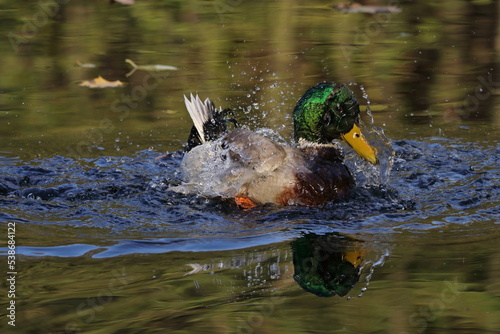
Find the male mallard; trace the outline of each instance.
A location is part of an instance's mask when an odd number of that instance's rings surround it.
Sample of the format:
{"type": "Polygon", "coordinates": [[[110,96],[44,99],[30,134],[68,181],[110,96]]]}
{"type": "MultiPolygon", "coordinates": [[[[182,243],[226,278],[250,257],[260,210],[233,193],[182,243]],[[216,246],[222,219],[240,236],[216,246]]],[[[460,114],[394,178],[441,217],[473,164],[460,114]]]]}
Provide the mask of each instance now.
{"type": "Polygon", "coordinates": [[[366,142],[357,125],[359,118],[359,107],[354,94],[346,85],[324,82],[308,89],[298,102],[293,112],[295,146],[277,142],[261,134],[242,128],[227,131],[228,120],[224,111],[215,108],[214,103],[207,98],[203,103],[198,96],[185,99],[185,104],[194,124],[188,142],[188,148],[181,164],[183,183],[170,189],[178,192],[196,194],[208,197],[234,198],[237,204],[243,207],[251,207],[265,203],[274,203],[280,205],[320,205],[343,196],[350,189],[354,187],[354,178],[343,163],[343,157],[337,148],[332,144],[332,140],[342,138],[363,158],[374,164],[378,164],[377,151],[366,142]]]}

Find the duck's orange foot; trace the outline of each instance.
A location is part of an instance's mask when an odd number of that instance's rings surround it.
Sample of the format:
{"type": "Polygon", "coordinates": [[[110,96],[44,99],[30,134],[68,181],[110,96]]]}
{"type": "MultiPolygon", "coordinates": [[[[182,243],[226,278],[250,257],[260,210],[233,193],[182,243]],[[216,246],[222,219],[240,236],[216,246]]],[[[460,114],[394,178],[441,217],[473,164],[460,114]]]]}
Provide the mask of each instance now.
{"type": "Polygon", "coordinates": [[[169,155],[165,154],[163,155],[162,155],[155,157],[155,160],[158,160],[163,159],[169,157],[167,156],[169,155]]]}
{"type": "Polygon", "coordinates": [[[236,204],[240,207],[244,209],[249,209],[253,208],[257,206],[254,202],[247,197],[240,196],[236,196],[235,199],[236,204]]]}

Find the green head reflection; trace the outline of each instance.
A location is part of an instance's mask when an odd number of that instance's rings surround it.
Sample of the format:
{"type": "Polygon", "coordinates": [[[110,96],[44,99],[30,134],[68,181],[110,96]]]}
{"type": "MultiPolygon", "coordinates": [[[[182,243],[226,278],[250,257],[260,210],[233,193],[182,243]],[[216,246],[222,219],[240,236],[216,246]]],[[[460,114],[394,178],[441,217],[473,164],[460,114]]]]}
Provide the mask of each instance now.
{"type": "Polygon", "coordinates": [[[324,297],[328,297],[336,295],[345,296],[354,286],[358,282],[360,275],[360,271],[359,267],[366,253],[362,248],[363,242],[337,234],[318,235],[312,234],[308,234],[292,242],[293,257],[294,269],[295,269],[294,278],[299,285],[304,289],[316,295],[324,297]]]}

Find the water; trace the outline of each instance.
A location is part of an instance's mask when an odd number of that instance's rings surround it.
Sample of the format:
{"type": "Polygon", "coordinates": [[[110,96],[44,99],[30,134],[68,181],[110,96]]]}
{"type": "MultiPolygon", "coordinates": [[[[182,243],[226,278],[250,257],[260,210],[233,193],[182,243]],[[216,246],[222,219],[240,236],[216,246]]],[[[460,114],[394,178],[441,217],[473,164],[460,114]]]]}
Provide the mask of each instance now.
{"type": "Polygon", "coordinates": [[[208,237],[240,237],[249,233],[286,240],[297,235],[297,231],[317,224],[322,232],[336,231],[342,226],[347,230],[368,232],[380,228],[390,231],[401,229],[435,228],[449,223],[466,225],[475,221],[495,223],[498,213],[499,192],[498,145],[487,145],[479,150],[477,143],[461,143],[443,138],[429,138],[428,142],[409,140],[392,141],[395,154],[392,175],[387,185],[359,185],[346,199],[317,208],[300,207],[284,208],[270,205],[243,212],[232,203],[223,200],[181,195],[167,189],[170,185],[179,183],[179,169],[182,150],[163,156],[153,150],[140,151],[130,157],[104,157],[76,160],[59,156],[23,162],[4,167],[1,182],[3,219],[32,224],[53,224],[77,227],[85,226],[118,233],[136,231],[147,237],[158,236],[158,233],[189,238],[208,237]]]}
{"type": "MultiPolygon", "coordinates": [[[[334,308],[347,318],[363,309],[371,317],[371,303],[380,303],[379,298],[401,298],[408,293],[417,305],[400,315],[406,328],[426,328],[455,311],[459,300],[459,317],[471,320],[467,308],[477,305],[470,293],[494,308],[498,285],[486,278],[498,271],[494,253],[484,253],[490,243],[496,244],[498,235],[491,229],[498,224],[500,198],[499,147],[497,143],[475,143],[429,137],[426,141],[400,140],[391,142],[396,156],[388,185],[357,187],[347,199],[318,208],[266,206],[244,211],[225,201],[181,195],[167,190],[169,184],[177,182],[181,151],[159,158],[160,152],[150,150],[140,151],[130,157],[102,157],[77,160],[59,156],[23,162],[10,162],[2,168],[1,189],[2,220],[16,223],[20,299],[29,298],[18,308],[24,327],[45,331],[64,328],[77,331],[112,326],[109,319],[132,319],[135,324],[124,322],[131,332],[163,330],[221,332],[281,328],[285,323],[265,324],[275,318],[284,320],[299,310],[294,304],[300,303],[316,310],[334,308]],[[329,302],[311,299],[325,293],[299,285],[295,275],[301,272],[298,263],[311,263],[328,267],[341,265],[351,254],[357,254],[359,263],[342,289],[336,288],[329,302]],[[224,326],[206,328],[204,319],[218,319],[224,326]],[[307,256],[296,250],[299,240],[311,249],[307,256]],[[162,325],[157,324],[157,318],[165,319],[162,325]]],[[[477,323],[476,329],[496,327],[498,318],[492,318],[489,324],[477,323]]],[[[299,316],[297,326],[310,326],[310,315],[299,316]]],[[[396,312],[395,306],[386,302],[385,312],[396,312]]],[[[326,330],[326,323],[318,322],[313,327],[326,330]]],[[[350,325],[351,331],[366,327],[350,325]]],[[[343,324],[340,314],[333,320],[343,324]]]]}
{"type": "Polygon", "coordinates": [[[21,40],[0,45],[2,74],[0,81],[0,230],[3,291],[0,298],[0,332],[5,333],[370,333],[378,332],[415,333],[453,332],[496,333],[500,327],[500,259],[498,252],[500,205],[500,128],[497,89],[497,47],[498,3],[400,3],[401,13],[373,15],[339,13],[319,1],[300,6],[293,1],[269,2],[154,2],[131,5],[71,2],[44,12],[39,1],[2,7],[0,31],[5,37],[14,32],[21,40]],[[214,99],[217,105],[232,108],[239,123],[289,142],[291,135],[290,111],[305,89],[323,80],[352,83],[363,109],[369,108],[362,121],[373,130],[365,134],[383,150],[383,173],[377,173],[348,153],[346,159],[359,184],[347,198],[321,207],[282,207],[267,205],[244,211],[227,201],[179,194],[167,189],[179,183],[182,149],[191,125],[181,97],[191,92],[214,99]],[[99,76],[127,83],[121,88],[95,90],[79,87],[79,82],[99,76]],[[10,271],[15,270],[16,327],[9,326],[5,311],[10,302],[10,271]],[[177,67],[178,71],[160,72],[137,69],[131,76],[127,58],[142,66],[160,65],[177,67]],[[7,241],[16,239],[15,269],[8,268],[7,241]],[[38,12],[50,17],[36,22],[36,32],[22,31],[38,12]],[[15,238],[7,229],[15,224],[15,238]]]}

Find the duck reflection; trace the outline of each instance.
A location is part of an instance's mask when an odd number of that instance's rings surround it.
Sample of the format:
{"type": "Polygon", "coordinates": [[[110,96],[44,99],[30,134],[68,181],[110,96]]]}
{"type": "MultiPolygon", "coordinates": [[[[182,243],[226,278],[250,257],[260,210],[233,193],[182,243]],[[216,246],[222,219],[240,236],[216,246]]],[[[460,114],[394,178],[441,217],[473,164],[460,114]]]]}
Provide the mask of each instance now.
{"type": "MultiPolygon", "coordinates": [[[[241,295],[247,295],[250,291],[254,292],[271,287],[279,289],[298,284],[304,290],[318,296],[325,297],[337,296],[342,297],[352,295],[354,290],[359,291],[355,295],[359,297],[366,291],[375,269],[382,266],[389,255],[389,249],[379,240],[375,241],[371,239],[363,240],[339,233],[332,233],[321,235],[307,233],[292,241],[286,241],[275,244],[241,249],[237,251],[231,249],[230,254],[218,252],[216,257],[208,254],[209,261],[204,261],[200,263],[186,263],[191,269],[182,276],[196,275],[205,272],[211,272],[208,277],[199,276],[195,282],[195,286],[209,277],[212,285],[213,278],[217,276],[217,282],[222,282],[221,279],[231,277],[230,286],[235,287],[241,284],[241,295]],[[353,289],[361,283],[361,288],[353,289]]],[[[218,240],[196,239],[200,244],[210,242],[211,244],[204,244],[201,249],[221,247],[227,245],[218,240]]],[[[186,248],[180,241],[173,244],[176,250],[186,248]]],[[[235,293],[239,294],[236,288],[235,293]]]]}
{"type": "Polygon", "coordinates": [[[291,243],[293,253],[294,277],[295,281],[305,290],[319,296],[326,297],[330,297],[336,295],[343,297],[353,288],[360,278],[361,266],[366,253],[363,247],[365,242],[336,233],[332,233],[324,235],[307,234],[297,239],[291,243]]]}

